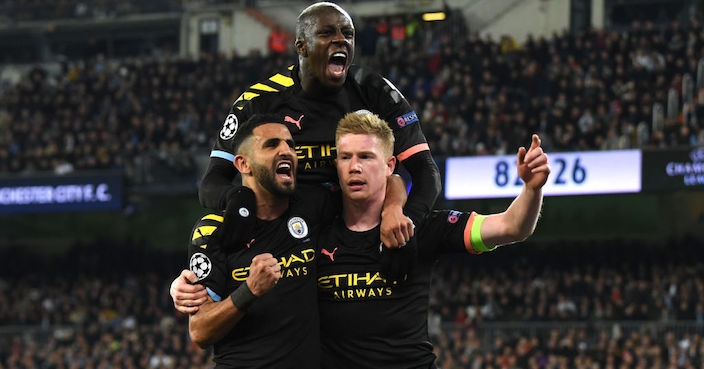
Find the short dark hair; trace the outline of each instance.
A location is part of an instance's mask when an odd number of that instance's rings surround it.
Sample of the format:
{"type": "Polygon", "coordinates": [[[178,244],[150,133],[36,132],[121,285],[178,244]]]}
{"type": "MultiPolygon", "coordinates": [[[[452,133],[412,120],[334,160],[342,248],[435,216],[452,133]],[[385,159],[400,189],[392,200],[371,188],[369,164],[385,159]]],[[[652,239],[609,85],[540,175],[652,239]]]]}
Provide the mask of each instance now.
{"type": "Polygon", "coordinates": [[[317,20],[318,15],[324,10],[333,9],[349,18],[350,20],[352,19],[348,12],[336,3],[330,2],[318,2],[309,6],[302,11],[297,18],[295,30],[297,40],[305,40],[309,35],[311,28],[317,20]]]}
{"type": "Polygon", "coordinates": [[[238,128],[233,140],[234,155],[238,154],[243,143],[252,136],[254,129],[262,125],[272,123],[286,126],[281,115],[273,113],[262,113],[258,114],[253,114],[238,128]]]}

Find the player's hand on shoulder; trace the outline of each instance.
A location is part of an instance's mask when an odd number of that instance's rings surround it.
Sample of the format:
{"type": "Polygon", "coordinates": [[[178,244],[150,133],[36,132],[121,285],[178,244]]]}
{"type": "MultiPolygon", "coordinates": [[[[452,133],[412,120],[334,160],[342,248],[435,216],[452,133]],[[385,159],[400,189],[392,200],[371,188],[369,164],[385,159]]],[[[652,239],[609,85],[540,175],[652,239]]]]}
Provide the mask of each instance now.
{"type": "Polygon", "coordinates": [[[224,251],[240,249],[252,240],[256,219],[256,198],[254,192],[250,189],[244,186],[229,189],[227,196],[227,207],[223,216],[222,222],[212,234],[213,241],[224,251]]]}
{"type": "Polygon", "coordinates": [[[381,241],[387,248],[398,248],[404,246],[411,238],[414,234],[414,225],[411,219],[403,214],[402,211],[386,211],[382,214],[381,227],[381,241]]]}
{"type": "Polygon", "coordinates": [[[547,154],[543,150],[541,146],[541,140],[537,134],[533,134],[530,147],[526,150],[526,147],[519,147],[517,155],[517,166],[518,174],[528,188],[539,190],[545,184],[550,173],[550,168],[547,154]]]}
{"type": "Polygon", "coordinates": [[[206,302],[208,294],[204,286],[199,284],[193,284],[199,280],[195,273],[185,268],[178,277],[172,281],[169,292],[173,300],[175,309],[184,314],[192,314],[198,311],[199,306],[206,302]]]}
{"type": "Polygon", "coordinates": [[[276,257],[275,259],[271,253],[263,253],[255,256],[252,260],[250,267],[249,275],[246,282],[251,292],[256,296],[260,296],[271,290],[277,283],[281,275],[281,268],[276,257]]]}

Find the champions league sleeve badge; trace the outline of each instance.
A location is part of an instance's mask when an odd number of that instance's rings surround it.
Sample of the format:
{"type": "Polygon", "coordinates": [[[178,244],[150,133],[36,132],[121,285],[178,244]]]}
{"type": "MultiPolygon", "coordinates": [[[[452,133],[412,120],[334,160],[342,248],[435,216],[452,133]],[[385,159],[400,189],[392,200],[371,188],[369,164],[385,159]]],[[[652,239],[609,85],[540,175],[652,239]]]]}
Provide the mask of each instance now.
{"type": "Polygon", "coordinates": [[[308,235],[308,227],[306,223],[303,218],[297,217],[293,217],[288,220],[288,228],[289,232],[294,238],[298,239],[302,239],[308,235]]]}
{"type": "Polygon", "coordinates": [[[212,270],[212,263],[206,255],[202,253],[196,253],[191,256],[189,264],[189,269],[195,273],[199,280],[206,278],[212,270]]]}
{"type": "Polygon", "coordinates": [[[226,118],[224,122],[223,127],[220,132],[220,138],[224,140],[228,140],[232,138],[235,134],[238,128],[238,117],[234,114],[229,114],[226,118]]]}

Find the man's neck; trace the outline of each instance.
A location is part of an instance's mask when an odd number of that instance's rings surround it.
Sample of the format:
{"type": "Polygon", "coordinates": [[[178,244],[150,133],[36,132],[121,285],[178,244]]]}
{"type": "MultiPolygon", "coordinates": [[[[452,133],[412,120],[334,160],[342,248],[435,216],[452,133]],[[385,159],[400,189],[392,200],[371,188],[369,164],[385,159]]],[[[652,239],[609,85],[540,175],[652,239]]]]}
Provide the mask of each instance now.
{"type": "Polygon", "coordinates": [[[279,217],[285,213],[289,206],[289,197],[272,197],[268,199],[261,201],[259,195],[257,195],[257,218],[264,220],[271,220],[275,219],[279,217]]]}
{"type": "Polygon", "coordinates": [[[383,199],[380,201],[356,201],[347,199],[343,199],[343,217],[346,227],[351,230],[360,232],[372,229],[381,223],[381,214],[383,203],[383,199]]]}
{"type": "Polygon", "coordinates": [[[248,183],[247,185],[255,194],[257,206],[257,218],[264,220],[272,220],[278,218],[288,210],[289,204],[289,197],[287,196],[275,195],[256,184],[248,183]]]}
{"type": "Polygon", "coordinates": [[[335,95],[340,92],[343,88],[332,88],[326,87],[319,81],[310,75],[306,75],[307,72],[304,65],[300,65],[298,72],[298,76],[301,87],[305,96],[324,99],[335,95]]]}

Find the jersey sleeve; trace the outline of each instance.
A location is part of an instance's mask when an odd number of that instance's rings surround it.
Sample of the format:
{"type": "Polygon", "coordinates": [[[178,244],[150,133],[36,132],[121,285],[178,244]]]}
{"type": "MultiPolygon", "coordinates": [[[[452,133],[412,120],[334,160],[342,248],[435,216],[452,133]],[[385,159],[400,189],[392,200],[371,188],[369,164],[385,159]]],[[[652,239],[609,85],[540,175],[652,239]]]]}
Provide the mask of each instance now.
{"type": "Polygon", "coordinates": [[[228,275],[227,260],[225,253],[214,243],[209,243],[211,234],[222,222],[223,216],[215,214],[208,214],[199,220],[192,229],[190,242],[188,247],[189,253],[189,269],[194,272],[199,279],[197,283],[204,285],[208,291],[209,294],[214,301],[219,301],[227,295],[227,280],[228,275]]]}
{"type": "Polygon", "coordinates": [[[256,113],[263,113],[276,110],[272,93],[281,92],[295,84],[291,74],[294,66],[290,66],[286,72],[275,74],[248,87],[235,101],[229,110],[227,115],[219,132],[210,157],[216,157],[224,159],[231,162],[234,160],[233,139],[237,133],[239,126],[256,113]]]}
{"type": "Polygon", "coordinates": [[[395,142],[394,153],[401,162],[419,151],[430,150],[421,128],[419,117],[406,99],[393,83],[377,73],[372,72],[364,68],[360,68],[356,77],[360,79],[360,83],[373,113],[377,114],[389,124],[395,135],[395,142]]]}
{"type": "Polygon", "coordinates": [[[247,120],[253,113],[252,101],[244,100],[243,96],[246,96],[247,92],[245,92],[234,102],[225,118],[222,126],[218,133],[215,143],[210,155],[211,158],[220,158],[233,163],[235,154],[233,144],[233,139],[237,133],[239,126],[247,120]]]}
{"type": "Polygon", "coordinates": [[[453,253],[464,253],[479,254],[484,253],[474,243],[478,242],[482,238],[479,234],[481,223],[476,221],[481,217],[475,212],[462,212],[454,210],[433,210],[430,215],[420,230],[418,230],[420,246],[420,251],[423,255],[430,256],[438,256],[442,254],[453,253]]]}

